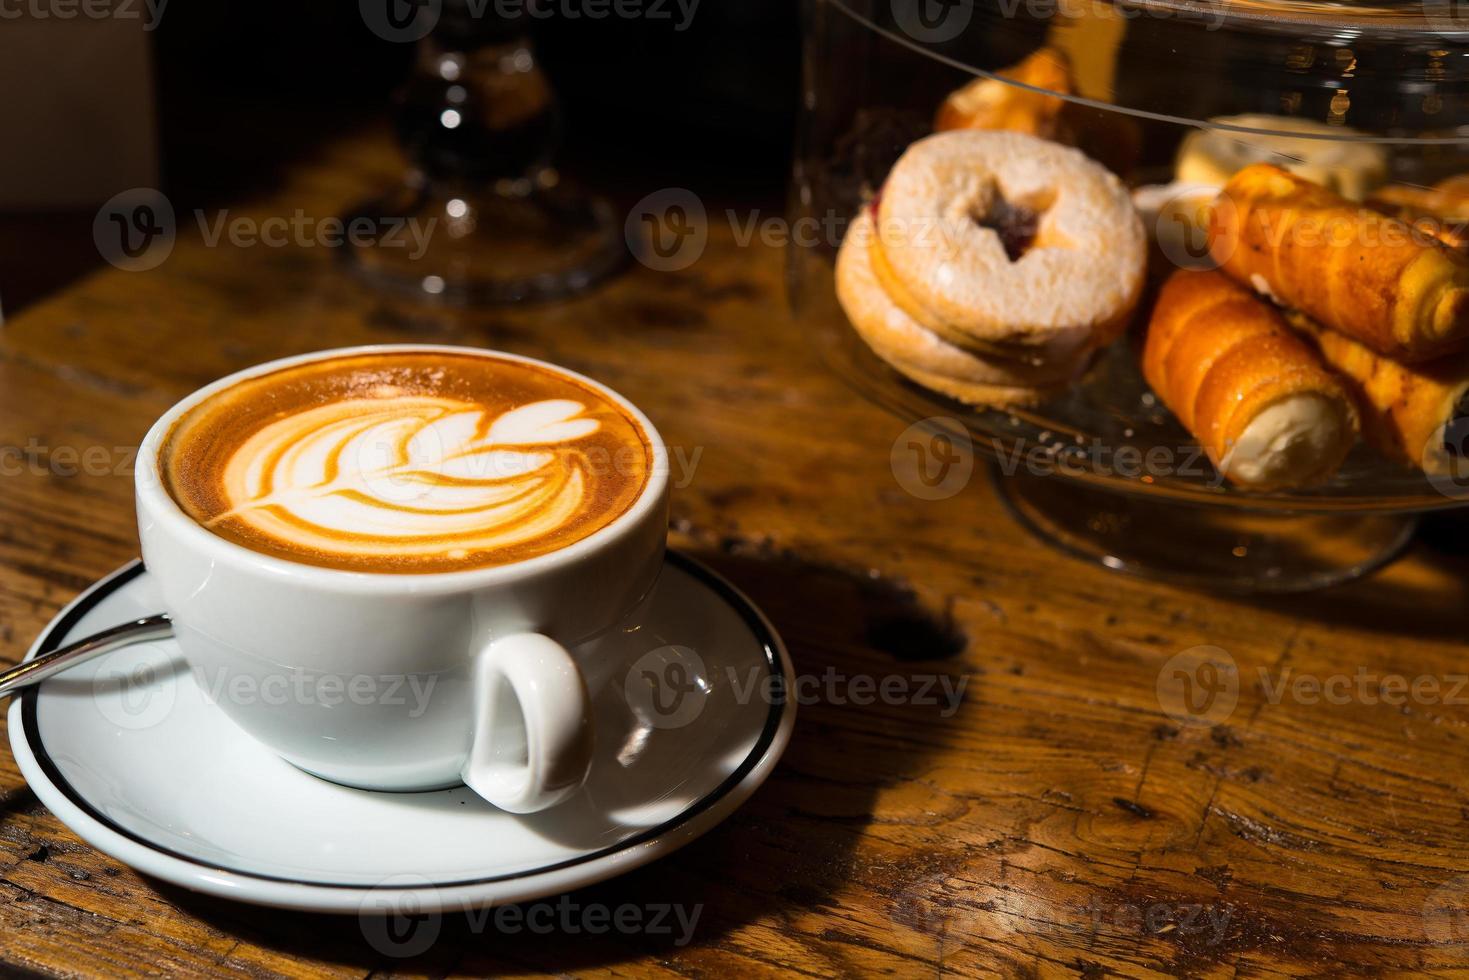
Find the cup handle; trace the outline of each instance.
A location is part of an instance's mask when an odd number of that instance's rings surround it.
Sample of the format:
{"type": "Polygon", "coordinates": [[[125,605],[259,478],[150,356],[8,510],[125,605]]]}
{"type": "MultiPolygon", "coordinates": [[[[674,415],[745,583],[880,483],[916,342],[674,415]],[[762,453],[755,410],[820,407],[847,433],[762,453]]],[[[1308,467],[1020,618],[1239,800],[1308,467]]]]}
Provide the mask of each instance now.
{"type": "Polygon", "coordinates": [[[537,633],[520,633],[494,639],[478,655],[472,669],[474,717],[470,752],[462,771],[463,782],[495,807],[514,813],[533,813],[562,801],[582,785],[591,762],[592,738],[590,702],[584,678],[567,649],[548,637],[537,633]]]}

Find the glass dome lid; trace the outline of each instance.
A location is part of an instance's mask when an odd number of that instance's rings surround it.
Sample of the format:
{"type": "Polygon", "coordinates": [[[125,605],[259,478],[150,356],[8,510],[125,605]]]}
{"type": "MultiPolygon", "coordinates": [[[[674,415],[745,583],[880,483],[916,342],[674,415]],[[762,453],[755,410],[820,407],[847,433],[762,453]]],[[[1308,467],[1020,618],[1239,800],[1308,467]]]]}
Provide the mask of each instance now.
{"type": "MultiPolygon", "coordinates": [[[[1415,281],[1392,279],[1394,263],[1432,255],[1437,269],[1469,267],[1469,0],[1376,0],[1361,4],[1308,0],[806,0],[805,90],[792,193],[792,218],[833,229],[788,252],[791,306],[829,367],[862,394],[911,425],[936,427],[992,462],[998,490],[1024,524],[1060,549],[1125,570],[1218,587],[1277,591],[1345,580],[1389,559],[1411,533],[1411,514],[1469,503],[1469,499],[1469,346],[1395,363],[1387,351],[1347,360],[1329,331],[1377,329],[1412,303],[1415,281]],[[1362,426],[1301,418],[1312,439],[1272,440],[1268,454],[1309,446],[1350,447],[1331,475],[1252,484],[1220,437],[1220,416],[1258,391],[1311,375],[1352,390],[1334,403],[1362,426]],[[1278,191],[1245,246],[1215,233],[1221,192],[1246,171],[1278,191]],[[1085,296],[1087,349],[1026,342],[1069,321],[1052,299],[1085,296]],[[1047,217],[1069,202],[1094,216],[1038,247],[1047,217]],[[1136,285],[1136,304],[1121,323],[1105,318],[1115,284],[1136,285]],[[1084,189],[1095,179],[1128,198],[1108,214],[1084,189]],[[1210,295],[1209,304],[1185,308],[1164,296],[1176,282],[1210,295]],[[962,234],[919,242],[917,230],[935,215],[962,234]],[[1282,351],[1252,352],[1240,338],[1256,328],[1282,351]],[[1123,455],[1165,461],[1148,472],[1113,466],[1123,455]],[[1197,329],[1199,345],[1159,354],[1159,347],[1197,329]],[[1183,460],[1211,445],[1211,462],[1197,471],[1183,460]],[[1158,359],[1204,368],[1168,376],[1158,359]],[[1084,283],[1087,268],[1113,278],[1084,283]],[[893,177],[920,141],[902,180],[893,177]],[[1278,292],[1282,268],[1297,276],[1278,292]]],[[[1450,327],[1469,345],[1469,320],[1452,312],[1450,327]]]]}
{"type": "Polygon", "coordinates": [[[1469,142],[1469,5],[1460,0],[1390,0],[1364,4],[1313,0],[819,0],[814,17],[847,17],[868,28],[876,39],[979,77],[1004,77],[1009,83],[1085,106],[1167,124],[1202,125],[1225,131],[1317,139],[1454,146],[1469,142]],[[1073,67],[1067,91],[1014,76],[1006,70],[1042,46],[1060,53],[1073,67]]]}
{"type": "Polygon", "coordinates": [[[1455,5],[1451,0],[1394,0],[1375,3],[1354,3],[1335,0],[1220,0],[1214,3],[1195,0],[1141,0],[1133,6],[1193,15],[1205,19],[1220,19],[1232,22],[1254,22],[1260,30],[1324,29],[1329,33],[1349,37],[1361,32],[1388,30],[1425,32],[1435,34],[1464,32],[1466,24],[1456,22],[1455,5]]]}

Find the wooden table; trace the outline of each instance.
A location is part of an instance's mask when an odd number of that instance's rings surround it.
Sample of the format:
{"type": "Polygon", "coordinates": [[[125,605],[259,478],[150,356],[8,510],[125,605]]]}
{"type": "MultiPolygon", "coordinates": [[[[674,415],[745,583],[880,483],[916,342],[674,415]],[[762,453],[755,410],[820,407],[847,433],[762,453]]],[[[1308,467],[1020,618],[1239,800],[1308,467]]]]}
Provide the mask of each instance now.
{"type": "MultiPolygon", "coordinates": [[[[1469,966],[1469,690],[1453,689],[1463,671],[1469,564],[1447,544],[1421,541],[1404,560],[1368,580],[1302,599],[1219,599],[1118,576],[1045,550],[1009,520],[982,479],[945,501],[917,500],[896,482],[888,455],[904,424],[861,401],[821,367],[784,309],[779,251],[739,244],[719,219],[703,259],[679,274],[635,268],[589,297],[560,305],[469,314],[395,305],[345,279],[325,248],[207,247],[187,214],[174,253],[153,272],[102,271],[5,325],[0,358],[0,658],[13,662],[65,601],[136,552],[128,449],[171,402],[210,379],[258,361],[321,347],[405,339],[482,345],[545,357],[604,379],[646,408],[673,446],[701,452],[693,481],[675,495],[673,543],[716,565],[767,609],[812,685],[789,751],[774,777],[736,816],[676,856],[574,896],[579,903],[675,903],[702,909],[691,943],[654,935],[495,935],[449,916],[441,940],[419,959],[390,960],[365,942],[357,920],[279,913],[202,898],[146,880],[77,841],[28,791],[7,753],[0,770],[0,964],[50,974],[208,973],[225,975],[538,972],[673,974],[1268,975],[1393,968],[1446,974],[1469,966]],[[1184,725],[1161,709],[1156,683],[1170,656],[1203,643],[1226,648],[1241,671],[1238,705],[1219,725],[1184,725]],[[1441,696],[1397,705],[1358,690],[1343,703],[1275,691],[1280,680],[1359,675],[1440,678],[1441,696]],[[918,699],[862,705],[854,679],[966,682],[957,710],[918,699]]],[[[330,215],[395,176],[399,162],[381,139],[339,141],[296,167],[268,198],[236,202],[231,216],[330,215]]]]}

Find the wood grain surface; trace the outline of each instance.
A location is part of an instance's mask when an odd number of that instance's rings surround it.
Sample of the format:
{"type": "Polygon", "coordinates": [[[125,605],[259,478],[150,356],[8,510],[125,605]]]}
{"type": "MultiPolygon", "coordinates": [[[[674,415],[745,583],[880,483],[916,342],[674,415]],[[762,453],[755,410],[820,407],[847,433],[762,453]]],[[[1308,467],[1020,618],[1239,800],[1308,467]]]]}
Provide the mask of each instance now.
{"type": "MultiPolygon", "coordinates": [[[[730,820],[673,857],[572,896],[579,904],[676,904],[701,910],[689,943],[674,935],[509,934],[454,915],[424,955],[399,960],[374,949],[358,920],[273,912],[200,897],[143,878],[76,840],[29,792],[6,751],[0,765],[0,969],[59,975],[207,974],[224,976],[539,973],[678,975],[1334,976],[1352,972],[1469,973],[1469,689],[1462,690],[1469,584],[1462,523],[1438,522],[1402,560],[1368,580],[1303,598],[1221,599],[1117,576],[1046,550],[1010,521],[981,474],[951,499],[924,501],[903,490],[888,459],[904,424],[863,402],[823,369],[785,310],[780,251],[737,244],[726,223],[715,221],[704,257],[677,274],[636,267],[588,297],[557,305],[470,314],[387,301],[347,279],[326,248],[206,246],[192,215],[181,215],[175,251],[152,272],[102,271],[8,322],[0,342],[0,659],[13,662],[66,600],[136,553],[129,450],[172,401],[224,373],[280,355],[344,344],[406,340],[480,345],[545,357],[601,378],[637,401],[698,467],[674,501],[674,543],[711,562],[755,598],[786,637],[801,676],[812,678],[789,753],[767,785],[730,820]],[[1226,649],[1239,668],[1238,704],[1214,725],[1189,725],[1160,706],[1158,680],[1173,655],[1204,643],[1226,649]],[[914,697],[862,705],[855,677],[966,686],[955,710],[914,697]],[[1386,677],[1439,680],[1440,693],[1391,704],[1386,677]],[[1362,676],[1345,700],[1311,696],[1298,680],[1362,676]]],[[[371,135],[331,144],[290,171],[268,197],[236,202],[232,216],[333,215],[398,173],[388,143],[371,135]]]]}

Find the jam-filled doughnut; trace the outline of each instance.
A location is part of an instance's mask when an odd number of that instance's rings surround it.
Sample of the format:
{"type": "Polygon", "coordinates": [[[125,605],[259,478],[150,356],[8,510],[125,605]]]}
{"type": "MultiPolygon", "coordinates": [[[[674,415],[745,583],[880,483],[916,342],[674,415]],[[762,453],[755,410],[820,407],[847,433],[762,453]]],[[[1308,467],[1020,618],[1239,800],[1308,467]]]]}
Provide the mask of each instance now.
{"type": "Polygon", "coordinates": [[[875,233],[871,208],[864,208],[848,231],[835,263],[837,296],[856,332],[878,356],[918,383],[970,404],[1024,404],[1036,402],[1075,376],[1085,363],[1085,353],[1070,360],[1037,365],[1029,361],[980,356],[956,347],[920,325],[894,303],[876,279],[870,263],[870,244],[875,233]]]}
{"type": "Polygon", "coordinates": [[[1125,188],[1116,177],[1076,150],[1015,132],[965,130],[939,133],[912,144],[895,165],[882,189],[871,256],[874,274],[888,296],[912,318],[954,345],[984,355],[1023,356],[1029,352],[1045,360],[1066,360],[1085,349],[1105,344],[1122,332],[1138,301],[1145,271],[1147,236],[1125,188]]]}

